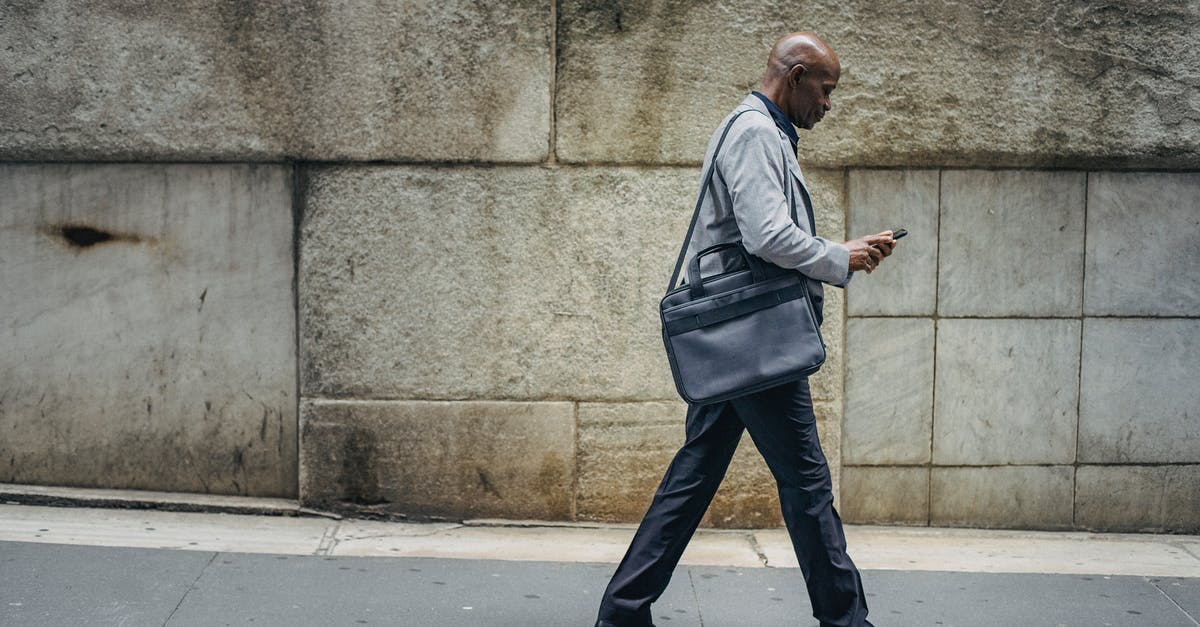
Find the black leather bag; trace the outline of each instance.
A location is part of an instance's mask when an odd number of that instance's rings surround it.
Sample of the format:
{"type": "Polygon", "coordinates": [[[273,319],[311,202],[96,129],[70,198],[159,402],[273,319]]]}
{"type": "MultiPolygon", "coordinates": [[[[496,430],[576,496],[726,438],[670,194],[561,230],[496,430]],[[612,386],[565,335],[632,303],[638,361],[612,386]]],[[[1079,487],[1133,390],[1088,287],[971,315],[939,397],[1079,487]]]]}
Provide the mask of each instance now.
{"type": "MultiPolygon", "coordinates": [[[[660,309],[663,338],[677,391],[684,400],[694,404],[707,404],[727,400],[805,377],[819,370],[827,356],[804,274],[776,266],[747,252],[740,242],[721,243],[698,252],[688,263],[685,286],[675,287],[705,194],[712,178],[716,157],[735,119],[735,115],[723,132],[704,178],[691,223],[660,309]],[[730,270],[708,277],[701,277],[701,260],[710,254],[735,253],[742,261],[730,270]]],[[[793,222],[797,220],[795,199],[785,178],[793,222]]]]}

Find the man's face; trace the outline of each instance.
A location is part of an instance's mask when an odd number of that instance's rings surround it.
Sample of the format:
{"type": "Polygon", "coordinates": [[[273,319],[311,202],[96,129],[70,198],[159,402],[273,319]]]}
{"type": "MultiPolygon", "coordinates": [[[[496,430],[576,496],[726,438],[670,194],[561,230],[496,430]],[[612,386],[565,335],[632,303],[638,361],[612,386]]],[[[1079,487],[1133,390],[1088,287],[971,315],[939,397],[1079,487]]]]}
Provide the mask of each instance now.
{"type": "Polygon", "coordinates": [[[834,63],[831,68],[828,64],[817,64],[797,75],[793,73],[789,100],[791,121],[795,126],[810,130],[818,123],[831,108],[831,93],[836,88],[840,75],[840,67],[834,63]]]}

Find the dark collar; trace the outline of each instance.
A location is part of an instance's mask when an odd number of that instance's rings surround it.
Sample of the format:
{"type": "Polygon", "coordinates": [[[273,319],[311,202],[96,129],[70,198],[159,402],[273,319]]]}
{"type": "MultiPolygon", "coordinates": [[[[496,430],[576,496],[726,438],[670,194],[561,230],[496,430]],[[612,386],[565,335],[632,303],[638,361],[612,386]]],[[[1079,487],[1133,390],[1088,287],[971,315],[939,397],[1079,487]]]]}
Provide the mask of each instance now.
{"type": "Polygon", "coordinates": [[[763,94],[756,90],[751,93],[758,97],[765,105],[776,125],[788,138],[792,146],[794,153],[798,151],[798,135],[794,127],[790,121],[779,107],[763,94]]]}

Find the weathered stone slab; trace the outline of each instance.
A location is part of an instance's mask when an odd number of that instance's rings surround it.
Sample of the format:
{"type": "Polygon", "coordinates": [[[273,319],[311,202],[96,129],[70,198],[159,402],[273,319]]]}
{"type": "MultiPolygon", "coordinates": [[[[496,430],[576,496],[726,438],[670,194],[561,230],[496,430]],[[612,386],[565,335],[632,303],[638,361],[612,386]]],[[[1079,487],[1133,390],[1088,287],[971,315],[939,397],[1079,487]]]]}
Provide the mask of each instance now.
{"type": "Polygon", "coordinates": [[[1084,204],[1085,174],[1078,172],[1032,171],[947,171],[942,174],[938,309],[942,316],[1079,316],[1081,311],[1084,237],[1084,204]]]}
{"type": "Polygon", "coordinates": [[[236,165],[2,165],[0,169],[0,289],[5,298],[0,311],[0,459],[0,481],[11,482],[266,496],[295,496],[296,395],[291,176],[288,167],[236,165]]]}
{"type": "Polygon", "coordinates": [[[631,522],[639,520],[644,513],[675,452],[684,442],[685,403],[680,401],[656,403],[581,403],[579,407],[578,428],[578,471],[576,491],[577,515],[578,519],[612,522],[631,522]]]}
{"type": "Polygon", "coordinates": [[[809,377],[810,391],[815,401],[841,401],[844,385],[844,365],[845,293],[843,289],[825,285],[824,290],[824,317],[821,327],[821,334],[826,347],[826,360],[819,371],[809,377]]]}
{"type": "Polygon", "coordinates": [[[838,508],[846,522],[861,524],[889,524],[926,525],[929,520],[929,479],[930,471],[929,467],[861,466],[845,466],[842,470],[842,503],[838,508]]]}
{"type": "Polygon", "coordinates": [[[1200,421],[1196,418],[1200,404],[1200,386],[1196,385],[1200,364],[1200,320],[1087,319],[1084,324],[1083,357],[1079,427],[1079,457],[1082,462],[1125,463],[1149,462],[1200,463],[1200,421]]]}
{"type": "Polygon", "coordinates": [[[299,280],[304,394],[341,397],[430,398],[630,398],[671,399],[676,395],[663,348],[657,309],[689,218],[694,172],[679,170],[591,170],[524,168],[369,168],[318,168],[308,175],[299,280]]]}
{"type": "MultiPolygon", "coordinates": [[[[578,519],[612,522],[639,522],[644,514],[675,453],[685,442],[686,405],[681,402],[651,403],[580,403],[579,408],[579,443],[577,489],[577,515],[578,519]]],[[[703,521],[703,526],[737,528],[778,527],[782,522],[775,481],[748,433],[743,432],[740,443],[724,479],[703,521]]],[[[819,436],[834,478],[835,498],[839,471],[837,408],[834,403],[815,403],[819,436]]]]}
{"type": "Polygon", "coordinates": [[[1037,529],[1066,529],[1072,527],[1072,497],[1074,468],[1070,466],[1000,466],[969,468],[933,468],[931,472],[930,521],[931,525],[1037,529]]]}
{"type": "Polygon", "coordinates": [[[940,172],[934,170],[852,170],[848,176],[848,208],[851,238],[897,228],[906,228],[910,234],[900,241],[892,256],[870,274],[859,272],[847,288],[848,310],[850,316],[934,315],[937,292],[938,214],[940,172]]]}
{"type": "Polygon", "coordinates": [[[575,444],[574,404],[561,402],[525,403],[512,402],[326,401],[304,399],[301,406],[300,497],[303,503],[326,507],[372,506],[392,513],[460,519],[492,516],[529,519],[558,520],[571,518],[575,444]]]}
{"type": "Polygon", "coordinates": [[[804,167],[803,172],[805,183],[809,190],[817,228],[817,235],[835,241],[841,241],[845,239],[847,207],[846,177],[843,169],[824,169],[812,167],[804,167]]]}
{"type": "Polygon", "coordinates": [[[1075,522],[1078,527],[1105,531],[1196,533],[1200,528],[1200,466],[1190,465],[1138,466],[1113,465],[1109,466],[1080,466],[1077,470],[1075,505],[1075,522]]]}
{"type": "Polygon", "coordinates": [[[373,3],[267,1],[217,4],[200,0],[155,4],[116,2],[80,4],[57,0],[7,4],[0,25],[0,64],[7,76],[0,89],[0,157],[7,159],[62,159],[249,160],[293,158],[324,160],[442,160],[541,161],[548,154],[551,62],[549,6],[542,2],[477,3],[468,1],[373,3]]]}
{"type": "MultiPolygon", "coordinates": [[[[1193,5],[1134,2],[1101,5],[1023,0],[1001,5],[923,1],[905,4],[824,0],[803,5],[803,28],[817,31],[837,50],[842,66],[841,82],[832,97],[833,108],[816,131],[801,135],[802,162],[839,165],[1073,166],[1101,163],[1195,167],[1200,161],[1200,117],[1196,100],[1200,55],[1192,34],[1200,27],[1200,9],[1193,5]]],[[[768,50],[778,36],[798,28],[795,14],[763,0],[703,5],[677,0],[636,3],[600,3],[572,0],[558,4],[557,128],[559,156],[571,161],[697,162],[714,127],[762,78],[768,50]]]]}
{"type": "Polygon", "coordinates": [[[1194,316],[1200,309],[1200,272],[1179,268],[1179,260],[1200,258],[1200,173],[1101,172],[1089,174],[1088,197],[1085,312],[1090,315],[1194,316]]]}
{"type": "Polygon", "coordinates": [[[843,461],[847,464],[871,465],[929,463],[930,457],[934,380],[934,321],[928,318],[851,318],[847,324],[847,355],[843,461]]]}
{"type": "MultiPolygon", "coordinates": [[[[693,169],[551,168],[333,167],[310,170],[305,183],[299,285],[303,390],[310,396],[371,398],[661,400],[677,398],[662,344],[658,305],[688,223],[698,175],[693,169]]],[[[817,394],[833,399],[840,389],[840,303],[831,295],[827,343],[832,347],[817,394]]]]}
{"type": "Polygon", "coordinates": [[[1166,478],[1163,501],[1164,505],[1163,518],[1163,528],[1169,531],[1195,534],[1200,533],[1200,465],[1166,466],[1166,478]]]}
{"type": "MultiPolygon", "coordinates": [[[[843,384],[843,348],[845,297],[845,289],[825,285],[824,292],[823,321],[821,331],[827,350],[827,360],[818,372],[810,377],[811,392],[815,400],[841,400],[843,384]]],[[[818,236],[837,242],[844,242],[846,226],[845,176],[842,170],[830,170],[806,168],[804,174],[813,204],[818,236]]]]}
{"type": "Polygon", "coordinates": [[[1071,463],[1075,461],[1078,394],[1080,322],[1076,320],[982,320],[942,319],[937,322],[937,354],[933,436],[933,461],[937,464],[962,464],[969,465],[1071,463]]]}

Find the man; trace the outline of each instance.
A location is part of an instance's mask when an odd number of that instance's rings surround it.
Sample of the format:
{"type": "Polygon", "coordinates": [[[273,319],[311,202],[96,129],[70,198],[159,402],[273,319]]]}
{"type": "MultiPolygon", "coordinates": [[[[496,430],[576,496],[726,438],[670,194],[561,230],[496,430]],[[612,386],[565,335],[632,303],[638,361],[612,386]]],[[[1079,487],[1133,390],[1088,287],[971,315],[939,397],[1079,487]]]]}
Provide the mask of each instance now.
{"type": "MultiPolygon", "coordinates": [[[[808,381],[800,380],[729,401],[705,405],[688,405],[685,443],[673,459],[630,546],[603,595],[597,626],[652,626],[650,606],[662,594],[681,555],[716,492],[744,429],[748,431],[776,480],[783,516],[806,583],[815,616],[822,626],[869,627],[865,598],[858,570],[847,554],[841,521],[833,505],[831,476],[819,444],[808,381]]],[[[736,117],[716,159],[715,173],[707,190],[687,256],[714,244],[740,240],[750,253],[782,267],[795,269],[807,276],[819,321],[824,283],[844,287],[854,270],[871,272],[896,245],[890,231],[837,244],[814,234],[813,208],[797,162],[797,128],[812,129],[831,108],[830,96],[840,77],[840,62],[830,47],[811,32],[787,34],[772,47],[762,85],[726,118],[710,140],[705,161],[706,170],[725,126],[736,117]],[[806,213],[793,222],[788,199],[802,199],[806,213]]]]}

